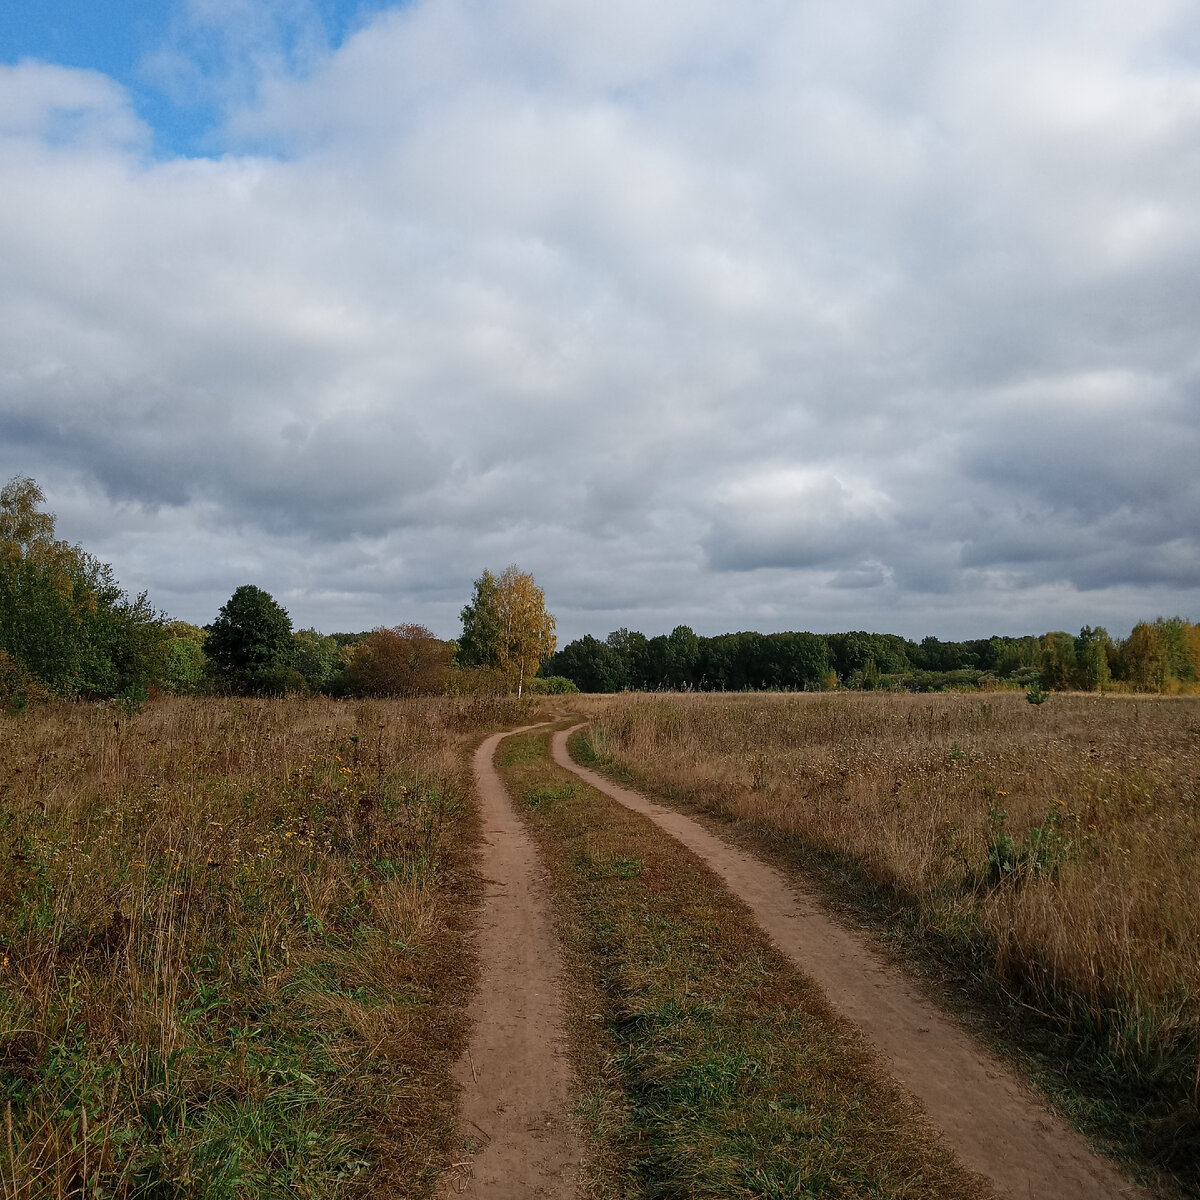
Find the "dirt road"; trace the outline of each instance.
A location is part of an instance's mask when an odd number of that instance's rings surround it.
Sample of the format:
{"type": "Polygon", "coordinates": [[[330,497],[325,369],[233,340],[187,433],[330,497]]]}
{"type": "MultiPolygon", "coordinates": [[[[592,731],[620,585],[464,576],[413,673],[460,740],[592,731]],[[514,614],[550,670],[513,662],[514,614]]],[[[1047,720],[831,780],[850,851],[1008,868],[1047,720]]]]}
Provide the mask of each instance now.
{"type": "Polygon", "coordinates": [[[1144,1196],[1124,1180],[1110,1164],[1089,1150],[1082,1137],[1055,1116],[1002,1064],[919,993],[861,937],[831,919],[813,898],[798,890],[782,873],[727,843],[681,813],[655,803],[574,762],[567,751],[568,730],[553,735],[553,760],[627,807],[649,818],[703,859],[747,905],[781,951],[822,988],[833,1006],[858,1025],[888,1060],[894,1077],[917,1097],[964,1165],[989,1179],[1000,1195],[1029,1200],[1111,1200],[1144,1196]]]}
{"type": "Polygon", "coordinates": [[[487,884],[478,949],[482,966],[481,984],[473,1014],[473,1032],[467,1052],[457,1065],[456,1076],[462,1087],[460,1122],[468,1151],[449,1173],[440,1193],[444,1196],[467,1196],[498,1200],[539,1197],[565,1200],[576,1195],[582,1149],[571,1125],[570,1067],[563,1051],[562,1007],[558,990],[561,966],[536,850],[514,812],[492,762],[497,748],[506,734],[497,734],[484,741],[474,756],[474,773],[485,833],[481,870],[487,884]]]}

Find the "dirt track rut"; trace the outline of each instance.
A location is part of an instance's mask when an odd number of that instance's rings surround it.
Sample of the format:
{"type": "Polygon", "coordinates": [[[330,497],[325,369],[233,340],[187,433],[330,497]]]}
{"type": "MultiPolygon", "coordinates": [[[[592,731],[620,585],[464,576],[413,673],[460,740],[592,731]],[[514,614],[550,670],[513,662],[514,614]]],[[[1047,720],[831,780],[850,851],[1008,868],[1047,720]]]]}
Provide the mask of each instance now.
{"type": "Polygon", "coordinates": [[[439,1194],[502,1200],[537,1197],[566,1200],[576,1195],[582,1151],[571,1124],[570,1066],[563,1052],[563,1018],[559,987],[561,964],[536,849],[517,818],[492,760],[506,732],[484,740],[474,756],[474,772],[486,837],[480,866],[487,885],[478,946],[482,969],[469,1047],[454,1072],[461,1087],[460,1122],[463,1138],[476,1148],[450,1171],[439,1194]]]}
{"type": "Polygon", "coordinates": [[[715,836],[698,823],[574,762],[567,749],[568,730],[554,734],[551,747],[555,762],[634,811],[644,815],[703,859],[749,907],[781,951],[822,988],[833,1006],[860,1027],[890,1063],[893,1076],[919,1100],[965,1166],[989,1179],[1000,1195],[1029,1200],[1111,1200],[1144,1196],[1087,1146],[1082,1137],[1054,1115],[1008,1069],[914,989],[897,970],[875,953],[862,938],[830,918],[813,898],[798,890],[782,873],[715,836]]]}

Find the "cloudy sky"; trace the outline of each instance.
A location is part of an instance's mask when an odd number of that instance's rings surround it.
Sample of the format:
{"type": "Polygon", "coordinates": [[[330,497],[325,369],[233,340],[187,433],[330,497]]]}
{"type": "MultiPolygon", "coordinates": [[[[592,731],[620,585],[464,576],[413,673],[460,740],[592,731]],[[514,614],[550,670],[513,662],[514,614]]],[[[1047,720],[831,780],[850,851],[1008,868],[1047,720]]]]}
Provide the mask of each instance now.
{"type": "Polygon", "coordinates": [[[86,546],[172,615],[204,623],[241,582],[267,587],[301,624],[331,630],[422,620],[449,637],[478,570],[516,562],[536,575],[566,637],[613,629],[868,629],[958,637],[1104,624],[1122,634],[1140,617],[1200,614],[1200,12],[1196,0],[738,0],[410,0],[5,0],[0,7],[0,479],[27,473],[42,483],[63,535],[86,546]]]}

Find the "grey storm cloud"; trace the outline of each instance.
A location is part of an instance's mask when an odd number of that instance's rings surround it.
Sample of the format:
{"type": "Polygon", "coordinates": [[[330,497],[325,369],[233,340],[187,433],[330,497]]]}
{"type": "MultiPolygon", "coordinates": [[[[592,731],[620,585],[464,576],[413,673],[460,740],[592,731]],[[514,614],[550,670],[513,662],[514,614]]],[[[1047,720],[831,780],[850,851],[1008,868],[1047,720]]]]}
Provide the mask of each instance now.
{"type": "Polygon", "coordinates": [[[229,77],[202,81],[224,113],[211,158],[159,158],[128,94],[104,75],[30,61],[0,69],[0,473],[32,473],[46,487],[64,532],[115,563],[121,578],[181,616],[205,621],[236,585],[252,580],[278,594],[299,621],[329,628],[421,619],[448,636],[478,569],[517,561],[537,574],[567,636],[615,628],[874,628],[951,636],[1132,620],[1196,607],[1200,369],[1194,330],[1200,303],[1200,21],[1188,3],[778,2],[569,5],[553,0],[420,0],[371,15],[336,50],[290,26],[285,45],[248,5],[200,6],[144,68],[148,78],[190,87],[189,45],[225,20],[229,77]]]}

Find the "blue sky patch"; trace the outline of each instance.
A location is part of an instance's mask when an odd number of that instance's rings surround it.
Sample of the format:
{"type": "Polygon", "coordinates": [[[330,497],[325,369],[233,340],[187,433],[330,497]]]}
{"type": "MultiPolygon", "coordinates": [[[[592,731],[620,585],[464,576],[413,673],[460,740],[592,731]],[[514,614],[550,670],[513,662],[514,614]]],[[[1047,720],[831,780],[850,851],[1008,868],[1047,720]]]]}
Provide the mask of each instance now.
{"type": "Polygon", "coordinates": [[[302,75],[377,12],[392,6],[382,0],[210,0],[172,0],[6,0],[0,7],[0,63],[13,64],[26,59],[100,71],[126,87],[138,113],[154,132],[156,156],[165,157],[220,154],[225,148],[221,132],[226,105],[247,101],[266,63],[302,75]]]}

